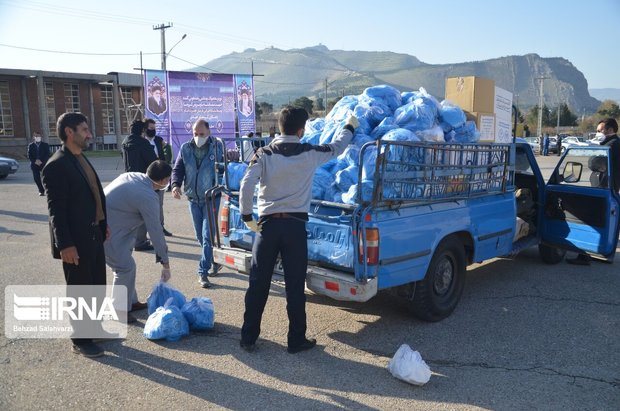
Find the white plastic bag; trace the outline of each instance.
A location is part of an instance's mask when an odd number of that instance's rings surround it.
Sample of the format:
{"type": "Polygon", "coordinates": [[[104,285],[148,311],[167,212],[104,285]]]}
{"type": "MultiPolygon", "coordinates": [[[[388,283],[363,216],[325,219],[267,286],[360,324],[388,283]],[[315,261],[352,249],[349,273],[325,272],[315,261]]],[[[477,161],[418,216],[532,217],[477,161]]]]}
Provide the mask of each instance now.
{"type": "Polygon", "coordinates": [[[404,381],[412,384],[421,386],[427,383],[432,375],[429,367],[424,361],[418,351],[414,351],[406,344],[402,344],[396,352],[394,356],[390,361],[388,365],[388,369],[393,376],[404,381]]]}

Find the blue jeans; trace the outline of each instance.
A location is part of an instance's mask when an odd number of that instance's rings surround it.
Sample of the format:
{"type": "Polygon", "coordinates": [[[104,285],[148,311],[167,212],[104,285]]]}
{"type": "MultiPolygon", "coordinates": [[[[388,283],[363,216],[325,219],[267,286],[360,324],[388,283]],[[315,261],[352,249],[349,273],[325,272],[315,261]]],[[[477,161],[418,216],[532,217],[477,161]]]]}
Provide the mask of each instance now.
{"type": "MultiPolygon", "coordinates": [[[[189,201],[189,208],[193,223],[195,234],[198,241],[202,248],[202,253],[199,264],[198,275],[203,279],[207,277],[213,261],[212,242],[211,242],[206,203],[200,203],[192,201],[189,201]]],[[[219,197],[216,203],[216,209],[219,209],[219,197]]],[[[217,218],[217,213],[214,213],[215,218],[217,218]]]]}

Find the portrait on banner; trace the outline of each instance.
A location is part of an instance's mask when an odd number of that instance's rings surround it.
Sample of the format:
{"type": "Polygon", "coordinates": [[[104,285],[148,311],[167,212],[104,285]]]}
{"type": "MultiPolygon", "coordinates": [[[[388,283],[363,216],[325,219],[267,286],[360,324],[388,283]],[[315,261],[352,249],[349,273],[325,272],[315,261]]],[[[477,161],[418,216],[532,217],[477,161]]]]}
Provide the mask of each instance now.
{"type": "Polygon", "coordinates": [[[148,84],[147,88],[148,92],[147,106],[149,111],[154,114],[158,116],[167,111],[167,107],[166,100],[166,90],[165,85],[158,77],[154,77],[148,84]]]}

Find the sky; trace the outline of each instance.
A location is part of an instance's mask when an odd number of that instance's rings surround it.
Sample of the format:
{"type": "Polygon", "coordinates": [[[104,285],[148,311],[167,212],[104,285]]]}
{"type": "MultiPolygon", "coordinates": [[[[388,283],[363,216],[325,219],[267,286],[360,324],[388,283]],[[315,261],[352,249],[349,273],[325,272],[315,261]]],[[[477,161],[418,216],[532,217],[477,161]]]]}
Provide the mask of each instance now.
{"type": "Polygon", "coordinates": [[[0,68],[58,71],[82,73],[136,72],[135,68],[161,69],[161,31],[152,29],[156,25],[173,23],[165,32],[168,70],[182,70],[204,64],[221,56],[251,48],[259,50],[273,46],[284,50],[309,47],[322,44],[333,50],[387,51],[412,55],[426,63],[445,64],[535,53],[543,57],[564,57],[585,75],[589,88],[620,88],[620,0],[512,0],[433,1],[423,0],[290,1],[250,0],[223,1],[203,0],[142,1],[98,0],[0,0],[0,68]]]}

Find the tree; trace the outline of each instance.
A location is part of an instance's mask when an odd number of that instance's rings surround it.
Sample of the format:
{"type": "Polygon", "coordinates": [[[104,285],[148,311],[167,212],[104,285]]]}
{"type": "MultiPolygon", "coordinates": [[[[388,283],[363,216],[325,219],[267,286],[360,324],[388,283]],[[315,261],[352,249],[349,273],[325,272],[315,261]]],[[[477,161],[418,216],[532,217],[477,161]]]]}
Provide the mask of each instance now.
{"type": "Polygon", "coordinates": [[[322,97],[318,97],[316,101],[316,109],[320,111],[321,111],[325,110],[324,101],[322,97]]]}
{"type": "MultiPolygon", "coordinates": [[[[568,126],[572,127],[577,125],[577,116],[571,112],[566,104],[560,104],[560,126],[568,126]]],[[[557,109],[550,113],[550,126],[557,125],[557,109]]]]}
{"type": "Polygon", "coordinates": [[[314,104],[312,100],[305,96],[302,96],[293,101],[292,105],[296,107],[304,108],[310,114],[314,113],[313,112],[313,106],[314,104]]]}
{"type": "Polygon", "coordinates": [[[262,114],[269,114],[273,112],[273,104],[271,104],[267,102],[260,102],[259,105],[262,114]]]}
{"type": "Polygon", "coordinates": [[[611,100],[605,100],[599,107],[596,113],[603,117],[620,118],[620,107],[615,101],[611,100]]]}
{"type": "MultiPolygon", "coordinates": [[[[555,126],[556,124],[551,122],[551,114],[549,108],[545,105],[543,105],[542,116],[542,126],[544,127],[555,126]]],[[[538,125],[538,104],[528,111],[526,118],[526,122],[529,124],[538,125]]],[[[541,130],[537,130],[537,134],[539,135],[541,134],[541,130]]]]}
{"type": "Polygon", "coordinates": [[[255,117],[256,121],[260,120],[263,113],[263,112],[259,103],[257,102],[255,102],[255,117]]]}

